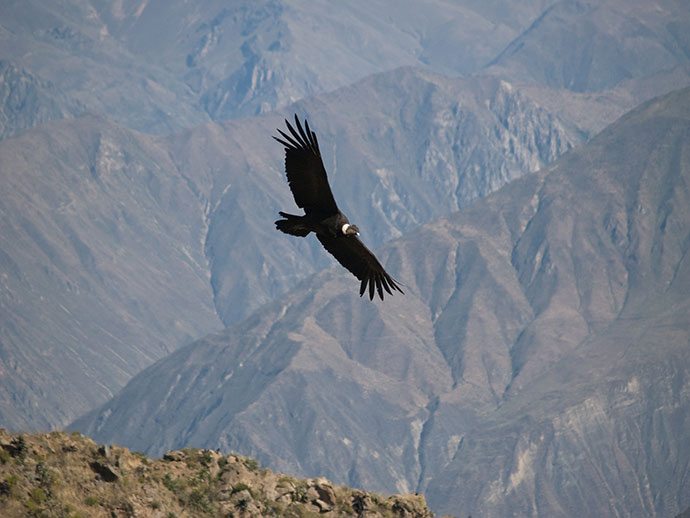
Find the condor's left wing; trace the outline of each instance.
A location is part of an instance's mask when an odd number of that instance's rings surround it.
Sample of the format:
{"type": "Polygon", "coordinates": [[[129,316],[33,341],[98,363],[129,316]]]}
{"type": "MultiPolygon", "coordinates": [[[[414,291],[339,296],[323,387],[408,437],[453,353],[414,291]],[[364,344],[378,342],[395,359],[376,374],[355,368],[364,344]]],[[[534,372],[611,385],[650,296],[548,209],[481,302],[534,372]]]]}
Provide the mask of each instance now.
{"type": "Polygon", "coordinates": [[[392,295],[392,289],[404,293],[395,280],[388,274],[372,252],[364,245],[358,237],[353,235],[332,237],[321,235],[316,236],[327,251],[333,255],[341,265],[347,269],[361,281],[360,290],[360,297],[364,294],[368,286],[370,300],[373,300],[375,290],[383,301],[383,290],[392,295]]]}
{"type": "Polygon", "coordinates": [[[279,129],[277,130],[283,138],[272,137],[285,147],[285,169],[289,185],[297,205],[307,213],[314,212],[333,214],[337,213],[338,209],[329,184],[326,171],[321,157],[316,134],[310,130],[308,123],[305,118],[305,128],[303,128],[299,120],[295,114],[296,130],[286,119],[285,122],[291,135],[287,134],[279,129]]]}

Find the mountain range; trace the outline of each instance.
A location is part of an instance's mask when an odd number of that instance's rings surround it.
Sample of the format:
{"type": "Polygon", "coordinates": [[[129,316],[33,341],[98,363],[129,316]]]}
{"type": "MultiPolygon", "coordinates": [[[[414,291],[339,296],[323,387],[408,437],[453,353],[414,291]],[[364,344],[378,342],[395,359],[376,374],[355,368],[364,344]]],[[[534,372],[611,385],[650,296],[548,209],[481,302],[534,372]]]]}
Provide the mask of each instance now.
{"type": "Polygon", "coordinates": [[[515,82],[554,86],[580,92],[608,90],[626,79],[644,77],[687,64],[690,46],[686,31],[690,18],[683,0],[523,0],[511,2],[465,0],[458,2],[427,0],[422,10],[412,1],[397,2],[353,0],[344,6],[298,0],[240,0],[231,4],[217,0],[197,4],[185,1],[139,0],[68,0],[58,5],[29,0],[0,4],[0,67],[12,71],[12,81],[29,87],[23,103],[0,119],[0,135],[9,136],[46,120],[90,112],[100,113],[120,124],[139,131],[166,134],[215,120],[251,116],[285,106],[301,99],[345,86],[370,75],[403,66],[420,66],[451,76],[491,72],[515,82]],[[23,112],[15,121],[15,111],[23,112]]]}
{"type": "Polygon", "coordinates": [[[421,11],[413,2],[354,1],[342,6],[299,1],[221,2],[67,0],[57,5],[31,1],[0,4],[0,362],[0,425],[15,430],[59,429],[88,411],[77,426],[156,454],[192,442],[249,453],[278,469],[389,491],[422,491],[436,509],[480,516],[577,514],[668,515],[687,507],[683,433],[686,300],[684,254],[688,227],[682,203],[686,158],[682,135],[687,93],[681,89],[609,125],[638,104],[690,84],[690,19],[681,0],[523,0],[519,2],[429,1],[421,11]],[[282,149],[269,137],[297,112],[316,130],[336,199],[408,293],[376,307],[356,298],[356,283],[312,239],[298,240],[274,232],[276,213],[294,206],[282,169],[282,149]]]}
{"type": "MultiPolygon", "coordinates": [[[[112,396],[133,374],[185,343],[244,318],[310,274],[331,264],[317,242],[289,240],[276,234],[271,221],[294,204],[282,173],[281,148],[270,138],[282,124],[281,114],[210,124],[168,137],[140,134],[95,114],[47,124],[0,143],[0,173],[5,188],[0,195],[3,225],[0,240],[4,267],[2,309],[5,380],[0,388],[2,423],[14,429],[61,426],[112,396]]],[[[593,123],[537,100],[539,95],[494,78],[453,79],[417,69],[405,68],[367,78],[351,86],[297,104],[291,109],[307,115],[318,132],[333,187],[345,209],[362,228],[367,244],[374,247],[425,222],[462,207],[511,180],[546,165],[567,150],[582,144],[593,130],[593,123]],[[368,117],[347,115],[366,108],[368,117]]],[[[599,97],[585,98],[574,93],[578,106],[607,106],[606,117],[623,111],[630,97],[620,96],[617,110],[599,97]]],[[[569,100],[567,91],[551,91],[553,99],[569,100]]]]}
{"type": "MultiPolygon", "coordinates": [[[[536,18],[548,2],[541,0],[524,1],[506,6],[498,2],[475,5],[474,1],[455,4],[437,0],[427,2],[422,16],[412,1],[392,9],[388,1],[366,2],[359,0],[341,6],[301,1],[283,2],[274,0],[223,2],[216,0],[195,5],[184,1],[173,2],[125,0],[114,3],[95,0],[72,0],[59,6],[33,1],[0,5],[0,59],[12,65],[21,75],[52,84],[55,92],[46,99],[57,107],[52,113],[57,118],[64,112],[76,115],[86,110],[104,114],[123,125],[145,132],[166,133],[210,121],[253,115],[286,105],[305,97],[345,86],[368,75],[402,66],[425,65],[440,71],[467,73],[480,69],[536,18]],[[480,38],[478,34],[488,34],[491,38],[480,38]],[[449,49],[465,49],[460,54],[449,49]]],[[[46,109],[35,117],[37,124],[51,113],[46,109]]],[[[27,116],[19,129],[31,126],[27,116]]]]}
{"type": "Polygon", "coordinates": [[[340,483],[386,491],[425,493],[433,510],[457,514],[458,510],[478,516],[504,516],[510,512],[531,516],[587,515],[666,516],[688,505],[685,487],[690,461],[688,426],[689,311],[690,181],[690,88],[650,102],[621,119],[578,150],[571,150],[546,169],[519,179],[463,210],[420,227],[381,249],[384,265],[405,283],[407,294],[378,305],[360,300],[348,275],[335,268],[318,273],[239,324],[180,349],[139,374],[111,402],[72,425],[104,442],[114,441],[158,455],[180,443],[248,452],[275,469],[324,474],[340,483]]]}

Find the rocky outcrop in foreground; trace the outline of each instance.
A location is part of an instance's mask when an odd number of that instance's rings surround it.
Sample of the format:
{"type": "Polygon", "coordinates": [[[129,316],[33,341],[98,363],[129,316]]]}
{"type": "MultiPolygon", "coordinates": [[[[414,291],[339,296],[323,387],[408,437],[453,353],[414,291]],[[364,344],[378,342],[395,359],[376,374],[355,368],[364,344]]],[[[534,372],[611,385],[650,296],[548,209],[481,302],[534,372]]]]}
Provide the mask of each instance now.
{"type": "Polygon", "coordinates": [[[191,448],[167,453],[162,459],[154,460],[125,448],[99,445],[78,433],[53,432],[48,434],[12,435],[0,429],[0,515],[7,518],[31,516],[62,517],[149,517],[153,518],[214,517],[305,517],[432,518],[423,496],[414,495],[396,495],[390,497],[334,485],[324,478],[301,480],[269,471],[250,458],[191,448]]]}

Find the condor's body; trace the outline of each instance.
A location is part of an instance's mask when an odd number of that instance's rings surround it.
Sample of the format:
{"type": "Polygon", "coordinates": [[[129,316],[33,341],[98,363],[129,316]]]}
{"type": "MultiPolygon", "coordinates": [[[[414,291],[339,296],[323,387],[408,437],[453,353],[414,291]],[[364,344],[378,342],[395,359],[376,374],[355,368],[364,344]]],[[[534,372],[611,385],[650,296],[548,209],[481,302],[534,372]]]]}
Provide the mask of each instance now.
{"type": "Polygon", "coordinates": [[[355,234],[359,235],[356,227],[352,226],[345,215],[340,212],[332,215],[322,211],[316,211],[302,216],[298,216],[281,212],[278,213],[286,219],[277,221],[276,225],[279,230],[292,235],[303,237],[312,232],[318,235],[328,236],[333,238],[355,234]]]}
{"type": "Polygon", "coordinates": [[[305,120],[305,130],[295,115],[296,131],[286,119],[286,124],[291,136],[278,129],[283,138],[273,137],[285,147],[285,168],[289,185],[297,205],[306,212],[302,216],[279,212],[284,219],[275,222],[277,229],[287,234],[304,237],[313,231],[326,250],[332,254],[338,261],[361,281],[360,296],[364,294],[368,285],[370,300],[374,297],[374,289],[383,300],[383,290],[392,295],[392,289],[404,293],[396,282],[384,269],[377,259],[359,239],[359,231],[338,208],[330,188],[315,134],[305,120]]]}

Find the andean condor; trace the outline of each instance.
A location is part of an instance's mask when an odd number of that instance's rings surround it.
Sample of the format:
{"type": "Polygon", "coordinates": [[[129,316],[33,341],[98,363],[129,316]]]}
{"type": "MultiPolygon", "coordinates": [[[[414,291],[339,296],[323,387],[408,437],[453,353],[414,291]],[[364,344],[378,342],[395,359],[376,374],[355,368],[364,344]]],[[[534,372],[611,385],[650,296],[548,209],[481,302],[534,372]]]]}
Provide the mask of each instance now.
{"type": "Polygon", "coordinates": [[[394,279],[387,273],[374,255],[360,240],[358,227],[350,224],[347,218],[338,208],[329,185],[315,133],[311,131],[306,120],[304,129],[295,114],[296,131],[287,120],[285,121],[291,136],[278,129],[284,139],[272,137],[285,147],[285,169],[289,185],[297,205],[304,210],[305,215],[301,216],[278,212],[284,219],[275,221],[276,229],[288,234],[303,237],[313,231],[324,248],[336,258],[340,264],[347,269],[361,281],[360,296],[364,294],[368,284],[370,299],[373,300],[375,287],[379,296],[383,301],[383,289],[392,294],[391,289],[404,293],[394,279]]]}

